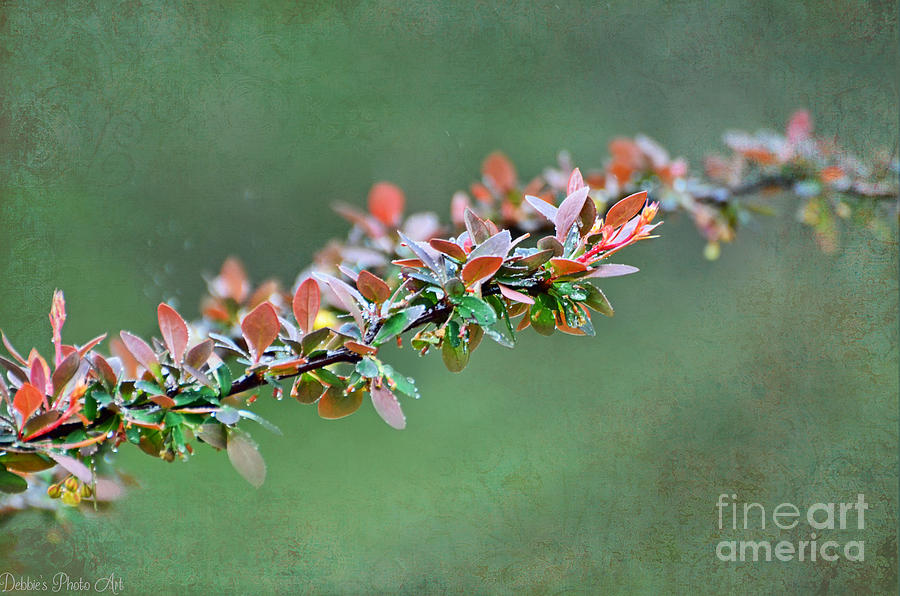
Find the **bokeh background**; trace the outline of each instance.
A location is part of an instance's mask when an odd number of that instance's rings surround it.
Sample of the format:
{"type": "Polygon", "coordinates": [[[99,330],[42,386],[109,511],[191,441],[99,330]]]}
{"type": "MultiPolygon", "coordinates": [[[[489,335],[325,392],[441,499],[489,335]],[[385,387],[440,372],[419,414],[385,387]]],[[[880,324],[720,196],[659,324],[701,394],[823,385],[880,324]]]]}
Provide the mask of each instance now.
{"type": "MultiPolygon", "coordinates": [[[[436,357],[417,359],[408,351],[395,354],[396,367],[418,379],[423,399],[404,404],[410,427],[395,433],[367,407],[343,422],[322,421],[306,406],[262,398],[257,409],[287,431],[282,438],[253,428],[269,467],[267,484],[255,491],[234,473],[225,456],[204,448],[189,463],[168,465],[126,448],[118,463],[143,484],[107,514],[56,522],[37,514],[20,515],[2,527],[0,569],[23,575],[122,576],[128,593],[779,593],[895,593],[897,578],[897,246],[848,229],[836,254],[821,254],[809,232],[796,223],[792,198],[771,196],[779,215],[756,222],[712,264],[701,259],[702,241],[685,218],[669,217],[660,238],[621,255],[642,272],[605,285],[618,316],[598,322],[597,339],[524,334],[515,352],[485,343],[464,373],[450,376],[436,357]],[[861,491],[871,504],[863,536],[866,562],[720,563],[714,545],[731,534],[717,530],[715,502],[721,491],[764,504],[851,500],[861,491]]],[[[863,153],[897,144],[898,82],[896,2],[658,1],[598,3],[227,2],[215,5],[130,0],[121,2],[1,2],[0,23],[0,324],[18,346],[49,342],[47,315],[52,289],[64,288],[68,302],[67,339],[80,342],[102,331],[154,332],[156,303],[165,298],[195,316],[205,282],[228,254],[241,257],[257,282],[272,275],[289,282],[326,240],[347,230],[327,206],[336,199],[361,204],[372,181],[390,179],[406,189],[411,207],[447,214],[449,197],[477,176],[481,158],[494,148],[507,151],[525,177],[537,173],[566,147],[583,166],[600,165],[610,137],[646,132],[695,164],[718,147],[726,128],[781,127],[793,108],[809,107],[820,131],[863,153]]]]}

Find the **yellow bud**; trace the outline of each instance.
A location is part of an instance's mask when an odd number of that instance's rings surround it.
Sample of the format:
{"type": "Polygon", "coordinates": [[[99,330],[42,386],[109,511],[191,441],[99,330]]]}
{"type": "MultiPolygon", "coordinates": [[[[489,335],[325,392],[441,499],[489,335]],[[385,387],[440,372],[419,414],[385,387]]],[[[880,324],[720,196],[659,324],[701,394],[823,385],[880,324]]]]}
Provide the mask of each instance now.
{"type": "Polygon", "coordinates": [[[65,481],[65,486],[67,490],[73,492],[79,490],[79,482],[77,478],[73,476],[69,476],[65,481]]]}
{"type": "Polygon", "coordinates": [[[61,496],[61,500],[65,505],[72,506],[76,506],[81,502],[81,498],[80,493],[66,490],[61,496]]]}
{"type": "Polygon", "coordinates": [[[318,312],[314,322],[314,328],[317,329],[327,327],[335,328],[339,326],[339,322],[334,314],[327,310],[323,309],[318,312]]]}
{"type": "Polygon", "coordinates": [[[718,259],[721,251],[719,243],[715,242],[709,242],[705,247],[703,252],[704,256],[707,260],[713,261],[718,259]]]}
{"type": "Polygon", "coordinates": [[[92,487],[87,484],[83,484],[81,487],[81,497],[84,498],[90,498],[93,494],[92,487]]]}
{"type": "Polygon", "coordinates": [[[47,492],[48,496],[52,499],[56,499],[60,497],[62,491],[61,487],[57,484],[53,484],[48,487],[47,492]]]}

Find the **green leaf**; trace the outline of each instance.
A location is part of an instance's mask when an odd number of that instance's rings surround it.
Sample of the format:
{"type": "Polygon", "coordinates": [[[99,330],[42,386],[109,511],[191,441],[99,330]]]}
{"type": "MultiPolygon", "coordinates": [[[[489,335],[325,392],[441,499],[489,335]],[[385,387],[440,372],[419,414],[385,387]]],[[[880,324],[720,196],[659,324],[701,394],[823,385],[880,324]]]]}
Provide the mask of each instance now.
{"type": "Polygon", "coordinates": [[[251,411],[245,410],[239,410],[240,417],[252,420],[256,422],[271,432],[280,436],[283,434],[278,427],[262,417],[251,411]]]}
{"type": "Polygon", "coordinates": [[[372,357],[365,357],[357,363],[355,369],[362,377],[369,378],[375,378],[380,376],[380,373],[378,364],[372,357]]]}
{"type": "Polygon", "coordinates": [[[346,383],[343,379],[327,368],[321,368],[309,373],[322,383],[322,384],[334,387],[338,387],[342,389],[346,387],[346,383]]]}
{"type": "Polygon", "coordinates": [[[420,397],[418,390],[413,379],[405,376],[399,373],[390,366],[385,364],[382,367],[385,377],[389,379],[394,385],[394,391],[399,392],[408,397],[416,399],[420,397]]]}
{"type": "Polygon", "coordinates": [[[227,365],[222,364],[215,369],[214,373],[219,389],[219,395],[223,397],[228,395],[231,389],[233,380],[231,372],[227,365]]]}
{"type": "Polygon", "coordinates": [[[608,317],[612,317],[614,313],[612,306],[602,291],[598,288],[591,284],[583,284],[582,288],[588,294],[584,302],[587,306],[595,310],[608,317]]]}
{"type": "Polygon", "coordinates": [[[530,307],[530,317],[531,323],[537,332],[543,335],[552,335],[556,328],[554,310],[555,300],[546,294],[541,294],[536,297],[536,303],[530,307]]]}
{"type": "Polygon", "coordinates": [[[460,298],[458,307],[457,308],[461,316],[467,319],[473,319],[480,325],[486,327],[494,324],[497,320],[497,315],[494,310],[488,303],[483,300],[471,295],[467,295],[460,298]]]}
{"type": "Polygon", "coordinates": [[[0,465],[0,492],[11,494],[21,493],[27,490],[27,482],[23,477],[8,471],[4,466],[0,465]]]}
{"type": "Polygon", "coordinates": [[[501,345],[508,348],[514,348],[516,340],[514,330],[505,306],[500,298],[496,296],[489,296],[487,299],[499,317],[497,321],[492,327],[483,327],[484,332],[496,342],[501,345]]]}
{"type": "Polygon", "coordinates": [[[461,372],[467,365],[469,358],[469,352],[466,342],[458,341],[458,345],[454,346],[450,338],[445,336],[442,346],[442,355],[443,361],[448,370],[455,373],[461,372]]]}
{"type": "Polygon", "coordinates": [[[328,337],[331,331],[326,327],[322,327],[304,336],[301,341],[301,346],[304,354],[308,355],[328,337]]]}
{"type": "Polygon", "coordinates": [[[32,473],[52,468],[57,463],[43,455],[35,453],[8,453],[0,457],[0,465],[4,466],[8,470],[13,470],[25,473],[32,473]]]}
{"type": "Polygon", "coordinates": [[[425,307],[421,305],[417,305],[395,313],[387,319],[377,333],[373,342],[374,345],[379,345],[399,334],[413,321],[424,313],[425,307]]]}
{"type": "Polygon", "coordinates": [[[139,380],[134,383],[135,388],[140,390],[150,395],[165,395],[166,392],[155,383],[143,380],[139,380]]]}
{"type": "Polygon", "coordinates": [[[93,391],[90,391],[85,394],[83,409],[82,407],[82,413],[88,420],[93,421],[97,415],[98,403],[93,391]]]}
{"type": "Polygon", "coordinates": [[[325,389],[323,385],[316,380],[310,373],[303,373],[295,383],[291,392],[291,396],[301,403],[306,404],[311,404],[318,400],[321,396],[325,389]]]}

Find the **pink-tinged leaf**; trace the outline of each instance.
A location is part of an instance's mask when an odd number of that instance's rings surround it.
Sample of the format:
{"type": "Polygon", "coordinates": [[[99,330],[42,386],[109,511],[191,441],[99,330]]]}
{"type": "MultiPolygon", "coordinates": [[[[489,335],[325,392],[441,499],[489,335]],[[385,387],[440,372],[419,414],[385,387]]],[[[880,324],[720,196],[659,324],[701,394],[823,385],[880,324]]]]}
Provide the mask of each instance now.
{"type": "Polygon", "coordinates": [[[478,244],[488,239],[492,234],[485,220],[480,217],[470,209],[466,209],[464,216],[467,231],[473,243],[478,244]]]}
{"type": "MultiPolygon", "coordinates": [[[[107,337],[107,333],[103,333],[88,342],[81,347],[77,349],[78,353],[83,357],[107,337]]],[[[65,354],[66,350],[66,346],[63,346],[63,351],[66,357],[69,354],[65,354]]]]}
{"type": "Polygon", "coordinates": [[[786,131],[788,139],[792,144],[797,144],[809,138],[812,134],[813,126],[812,119],[809,112],[805,110],[798,110],[792,114],[787,126],[786,131]]]}
{"type": "Polygon", "coordinates": [[[459,261],[465,261],[467,257],[466,252],[457,243],[444,239],[434,238],[429,241],[431,247],[436,250],[459,261]]]}
{"type": "Polygon", "coordinates": [[[585,276],[585,279],[592,278],[603,278],[621,276],[639,272],[638,268],[631,266],[619,264],[602,264],[585,276]]]}
{"type": "Polygon", "coordinates": [[[401,267],[416,268],[424,268],[423,262],[419,259],[412,258],[410,259],[397,259],[390,262],[393,264],[401,267]]]}
{"type": "Polygon", "coordinates": [[[502,295],[506,298],[515,302],[526,304],[534,304],[535,302],[532,297],[512,289],[502,284],[497,283],[498,286],[502,295]]]}
{"type": "Polygon", "coordinates": [[[465,225],[465,212],[471,207],[471,202],[468,196],[465,192],[459,191],[454,194],[451,200],[451,220],[454,225],[458,227],[461,227],[465,225]]]}
{"type": "Polygon", "coordinates": [[[154,395],[149,397],[149,400],[159,406],[165,409],[175,407],[176,403],[173,399],[165,395],[154,395]]]}
{"type": "Polygon", "coordinates": [[[489,278],[497,272],[502,265],[503,261],[503,257],[493,256],[487,256],[483,257],[479,257],[466,263],[461,272],[461,276],[466,285],[470,286],[477,282],[489,278]]]}
{"type": "Polygon", "coordinates": [[[49,319],[51,323],[52,333],[52,339],[55,349],[55,358],[54,363],[58,367],[63,357],[61,347],[62,349],[61,331],[66,319],[65,302],[63,292],[57,289],[53,295],[49,319]]]}
{"type": "Polygon", "coordinates": [[[517,173],[512,163],[506,155],[499,151],[496,151],[487,156],[482,163],[482,171],[483,175],[487,180],[499,193],[504,194],[515,188],[517,184],[517,173]]]}
{"type": "Polygon", "coordinates": [[[406,424],[406,420],[396,396],[392,393],[386,385],[382,383],[378,383],[373,379],[370,385],[370,393],[372,402],[375,409],[379,415],[387,424],[396,429],[401,430],[405,428],[406,424]]]}
{"type": "Polygon", "coordinates": [[[240,304],[244,302],[250,290],[250,284],[243,266],[240,261],[233,257],[229,257],[224,262],[218,279],[219,285],[218,289],[220,294],[226,297],[231,298],[240,304]]]}
{"type": "Polygon", "coordinates": [[[45,400],[44,393],[30,383],[25,383],[19,388],[14,397],[13,402],[13,406],[22,416],[23,421],[27,420],[30,416],[34,414],[45,400]]]}
{"type": "Polygon", "coordinates": [[[296,292],[293,299],[292,306],[294,315],[299,327],[304,334],[310,333],[314,328],[314,324],[319,311],[321,300],[321,295],[318,283],[313,278],[308,278],[301,283],[296,292]]]}
{"type": "Polygon", "coordinates": [[[585,271],[589,268],[585,264],[574,260],[563,258],[550,258],[550,263],[553,267],[557,276],[563,276],[585,271]]]}
{"type": "Polygon", "coordinates": [[[527,195],[525,198],[529,205],[530,205],[543,216],[551,222],[555,221],[558,211],[557,207],[538,197],[527,195]]]}
{"type": "Polygon", "coordinates": [[[158,320],[159,326],[163,339],[172,358],[176,364],[181,364],[189,340],[189,333],[187,325],[185,321],[175,309],[164,303],[158,305],[158,320]]]}
{"type": "Polygon", "coordinates": [[[226,450],[230,461],[237,472],[255,488],[259,488],[264,482],[266,475],[266,466],[255,442],[244,433],[230,428],[227,434],[227,445],[226,450]]]}
{"type": "Polygon", "coordinates": [[[93,477],[91,472],[87,466],[80,461],[70,456],[58,454],[51,452],[46,454],[63,468],[82,482],[91,485],[93,477]]]}
{"type": "Polygon", "coordinates": [[[241,323],[242,334],[250,349],[254,362],[258,362],[266,349],[277,339],[280,325],[274,306],[268,302],[264,302],[244,317],[241,323]]]}
{"type": "Polygon", "coordinates": [[[368,236],[373,238],[377,238],[384,235],[385,231],[380,222],[357,209],[351,206],[339,203],[332,206],[333,210],[351,223],[357,226],[368,236]]]}
{"type": "Polygon", "coordinates": [[[604,220],[604,225],[616,228],[624,224],[640,212],[647,200],[647,191],[641,191],[624,198],[613,205],[608,211],[604,220]]]}
{"type": "Polygon", "coordinates": [[[438,267],[434,259],[438,254],[428,244],[417,242],[407,237],[402,232],[397,234],[401,240],[415,255],[424,265],[440,276],[444,273],[438,267]]]}
{"type": "Polygon", "coordinates": [[[336,386],[332,386],[326,390],[318,401],[317,410],[320,417],[324,419],[333,420],[342,418],[350,415],[357,411],[361,405],[364,392],[361,390],[345,395],[342,389],[336,386]]]}
{"type": "Polygon", "coordinates": [[[342,264],[338,266],[339,271],[349,278],[355,283],[359,275],[359,274],[348,267],[342,264]]]}
{"type": "Polygon", "coordinates": [[[8,339],[2,331],[0,331],[0,338],[2,338],[2,342],[10,354],[16,360],[23,365],[28,366],[27,361],[17,352],[8,339]]]}
{"type": "Polygon", "coordinates": [[[94,499],[98,501],[107,502],[117,500],[123,496],[124,492],[123,488],[119,483],[109,479],[101,478],[97,478],[95,482],[94,499]]]}
{"type": "Polygon", "coordinates": [[[218,387],[212,383],[207,374],[190,365],[186,361],[183,366],[184,370],[197,380],[197,382],[218,392],[218,387]]]}
{"type": "Polygon", "coordinates": [[[365,299],[357,290],[341,280],[330,275],[319,273],[313,273],[317,278],[326,283],[334,293],[345,310],[350,313],[360,330],[364,330],[364,323],[359,305],[366,303],[365,299]]]}
{"type": "Polygon", "coordinates": [[[139,363],[125,346],[125,345],[119,338],[113,338],[110,342],[110,348],[113,355],[119,358],[121,362],[124,375],[129,379],[134,379],[137,375],[137,370],[139,363]]]}
{"type": "Polygon", "coordinates": [[[268,280],[264,282],[252,293],[247,302],[247,309],[252,310],[265,301],[269,300],[274,296],[280,293],[280,288],[279,283],[275,280],[268,280]]]}
{"type": "Polygon", "coordinates": [[[155,376],[159,376],[161,372],[161,368],[157,356],[149,345],[142,339],[128,332],[123,330],[120,334],[121,339],[128,353],[132,355],[134,359],[155,376]]]}
{"type": "Polygon", "coordinates": [[[511,246],[511,235],[508,230],[504,230],[495,234],[483,242],[477,245],[468,256],[469,260],[484,256],[495,256],[505,258],[511,246]]]}
{"type": "Polygon", "coordinates": [[[438,235],[442,229],[442,225],[439,217],[434,212],[422,212],[410,215],[404,222],[402,228],[403,233],[413,240],[424,242],[438,235]]]}
{"type": "Polygon", "coordinates": [[[59,396],[65,386],[75,375],[81,362],[81,355],[77,352],[72,352],[69,356],[65,357],[52,374],[51,380],[53,391],[52,395],[55,397],[59,396]]]}
{"type": "Polygon", "coordinates": [[[93,367],[103,384],[108,388],[114,387],[117,383],[117,379],[116,374],[109,362],[101,355],[96,353],[93,356],[93,367]]]}
{"type": "Polygon", "coordinates": [[[578,219],[585,202],[588,199],[589,187],[585,186],[567,196],[560,205],[554,221],[556,232],[556,237],[560,242],[564,242],[569,231],[578,219]]]}
{"type": "Polygon", "coordinates": [[[402,190],[395,185],[387,182],[380,182],[373,185],[368,195],[368,207],[371,214],[388,227],[396,227],[400,222],[405,206],[405,196],[402,190]]]}
{"type": "Polygon", "coordinates": [[[187,351],[184,358],[184,363],[196,369],[202,368],[208,361],[214,350],[214,340],[207,338],[187,351]]]}
{"type": "Polygon", "coordinates": [[[379,304],[387,300],[391,295],[391,289],[384,280],[366,270],[362,270],[358,275],[356,281],[357,287],[364,297],[371,301],[379,304]]]}
{"type": "Polygon", "coordinates": [[[575,168],[572,172],[568,180],[567,185],[567,195],[571,195],[571,194],[585,186],[585,183],[582,175],[579,169],[575,168]]]}

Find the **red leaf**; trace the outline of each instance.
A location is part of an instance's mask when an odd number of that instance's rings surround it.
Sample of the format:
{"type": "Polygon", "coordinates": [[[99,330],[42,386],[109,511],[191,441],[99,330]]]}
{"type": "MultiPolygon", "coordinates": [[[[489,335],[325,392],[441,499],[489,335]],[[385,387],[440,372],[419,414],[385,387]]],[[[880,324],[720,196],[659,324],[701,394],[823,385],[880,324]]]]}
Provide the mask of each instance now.
{"type": "Polygon", "coordinates": [[[142,339],[128,332],[123,330],[120,335],[125,348],[134,358],[139,363],[143,366],[155,376],[158,376],[160,372],[160,367],[158,359],[150,346],[142,339]]]}
{"type": "Polygon", "coordinates": [[[247,343],[254,358],[254,362],[258,362],[264,352],[277,338],[281,326],[274,306],[268,302],[264,302],[244,317],[241,323],[242,334],[247,343]]]}
{"type": "Polygon", "coordinates": [[[206,339],[189,350],[188,350],[184,358],[184,363],[196,369],[199,369],[207,363],[214,350],[214,342],[210,339],[206,339]]]}
{"type": "Polygon", "coordinates": [[[385,281],[366,270],[362,270],[359,274],[356,280],[357,287],[364,297],[373,302],[380,303],[384,302],[391,296],[391,292],[390,288],[385,281]]]}
{"type": "Polygon", "coordinates": [[[165,395],[155,395],[149,397],[149,400],[161,407],[165,409],[175,407],[176,403],[173,399],[165,395]]]}
{"type": "Polygon", "coordinates": [[[116,374],[106,359],[101,355],[97,353],[93,353],[93,366],[102,382],[109,388],[115,386],[117,382],[116,374]]]}
{"type": "Polygon", "coordinates": [[[459,261],[466,261],[466,252],[457,244],[449,240],[434,238],[429,241],[430,246],[434,249],[459,261]]]}
{"type": "Polygon", "coordinates": [[[511,161],[501,152],[497,151],[492,153],[485,158],[482,165],[482,173],[495,188],[499,193],[504,194],[515,188],[517,184],[517,173],[511,161]]]}
{"type": "Polygon", "coordinates": [[[395,395],[391,392],[387,386],[383,384],[379,384],[373,379],[370,385],[370,393],[373,405],[376,411],[379,415],[387,424],[396,429],[401,430],[405,428],[406,424],[406,418],[395,395]]]}
{"type": "Polygon", "coordinates": [[[405,207],[405,196],[402,190],[395,185],[387,182],[380,182],[373,185],[368,194],[368,207],[371,214],[377,219],[389,227],[396,227],[399,223],[405,207]]]}
{"type": "Polygon", "coordinates": [[[424,263],[419,259],[411,258],[409,259],[399,259],[391,261],[392,264],[402,267],[417,268],[424,268],[424,263]]]}
{"type": "Polygon", "coordinates": [[[363,391],[357,391],[345,396],[341,388],[334,386],[325,391],[319,400],[317,408],[320,417],[331,420],[338,419],[348,416],[358,410],[361,405],[363,397],[363,391]]]}
{"type": "Polygon", "coordinates": [[[499,270],[503,262],[503,258],[495,256],[486,256],[484,257],[478,257],[467,263],[462,269],[461,276],[467,286],[490,277],[499,270]]]}
{"type": "Polygon", "coordinates": [[[550,262],[554,269],[557,276],[561,276],[586,271],[587,267],[585,264],[578,261],[562,258],[554,258],[550,260],[550,262]]]}
{"type": "Polygon", "coordinates": [[[162,336],[171,356],[176,364],[181,364],[189,339],[189,333],[187,325],[182,317],[170,306],[162,302],[158,307],[158,320],[159,326],[162,336]]]}
{"type": "Polygon", "coordinates": [[[517,302],[524,304],[534,304],[535,302],[533,298],[527,295],[514,290],[508,287],[498,283],[501,294],[508,299],[517,302]]]}
{"type": "Polygon", "coordinates": [[[351,340],[344,342],[344,347],[355,353],[362,355],[373,355],[377,353],[378,349],[379,348],[351,340]]]}
{"type": "Polygon", "coordinates": [[[52,387],[50,383],[51,376],[49,367],[46,361],[36,352],[33,348],[29,355],[30,381],[33,385],[43,392],[48,393],[52,391],[52,387]]]}
{"type": "Polygon", "coordinates": [[[29,383],[24,383],[18,390],[15,395],[13,402],[15,409],[22,415],[23,421],[27,420],[40,406],[44,399],[44,394],[33,385],[29,383]]]}
{"type": "Polygon", "coordinates": [[[641,211],[647,199],[647,191],[641,191],[624,198],[613,205],[608,211],[603,224],[615,228],[627,222],[641,211]]]}
{"type": "Polygon", "coordinates": [[[313,330],[316,317],[320,307],[321,300],[320,289],[317,282],[313,278],[308,278],[301,283],[294,296],[292,304],[293,312],[298,325],[303,333],[309,333],[313,330]]]}
{"type": "MultiPolygon", "coordinates": [[[[107,337],[107,333],[103,333],[88,342],[79,348],[77,350],[82,357],[83,357],[91,350],[95,347],[107,337]]],[[[66,346],[63,346],[63,352],[65,352],[66,346]]],[[[65,354],[66,356],[69,354],[65,354]]]]}

